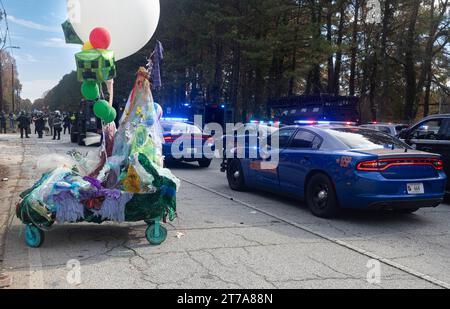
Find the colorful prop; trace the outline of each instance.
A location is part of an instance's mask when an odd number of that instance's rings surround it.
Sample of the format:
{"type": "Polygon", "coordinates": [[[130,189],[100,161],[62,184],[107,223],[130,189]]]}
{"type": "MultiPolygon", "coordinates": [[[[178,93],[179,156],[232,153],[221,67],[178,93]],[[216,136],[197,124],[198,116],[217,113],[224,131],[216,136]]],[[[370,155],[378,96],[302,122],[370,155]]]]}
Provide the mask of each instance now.
{"type": "Polygon", "coordinates": [[[82,49],[82,51],[85,51],[90,50],[94,48],[90,42],[86,42],[83,46],[82,49]]]}
{"type": "Polygon", "coordinates": [[[107,29],[99,27],[100,28],[95,28],[91,33],[89,39],[91,45],[96,49],[108,49],[111,43],[111,37],[107,29]]]}
{"type": "MultiPolygon", "coordinates": [[[[35,248],[40,247],[44,240],[44,230],[49,228],[56,222],[84,222],[101,223],[106,221],[123,222],[145,221],[148,225],[145,235],[151,245],[160,245],[167,238],[167,230],[159,224],[167,219],[173,221],[176,217],[176,194],[180,181],[168,170],[163,168],[162,144],[163,136],[159,120],[162,114],[159,110],[160,106],[154,104],[146,69],[140,68],[119,129],[113,138],[115,125],[103,126],[104,143],[98,158],[99,164],[90,174],[86,173],[88,160],[81,155],[72,154],[73,165],[59,167],[47,173],[31,188],[20,195],[22,199],[16,206],[16,215],[25,225],[25,240],[28,246],[35,248]]],[[[154,33],[159,17],[159,0],[139,0],[117,1],[112,6],[109,0],[77,0],[76,14],[69,12],[76,31],[84,41],[83,51],[76,54],[78,80],[83,82],[81,92],[86,99],[95,101],[100,95],[99,84],[114,78],[116,73],[114,52],[106,49],[110,46],[112,36],[114,44],[112,48],[118,50],[120,57],[125,57],[134,53],[146,44],[154,33]],[[107,28],[97,28],[92,31],[93,23],[107,26],[107,28]],[[106,29],[113,31],[110,36],[106,29]]],[[[117,115],[116,110],[106,101],[100,98],[94,106],[94,113],[106,123],[112,123],[117,115]]],[[[66,40],[75,41],[73,34],[70,38],[70,23],[65,23],[66,40]]],[[[72,2],[68,0],[68,8],[74,9],[72,2]]]]}
{"type": "Polygon", "coordinates": [[[75,31],[83,42],[87,42],[93,29],[100,26],[108,30],[111,37],[111,44],[110,49],[115,51],[117,60],[125,58],[137,52],[149,42],[157,28],[160,14],[160,5],[159,0],[132,0],[122,1],[100,0],[77,0],[77,14],[73,14],[74,7],[68,6],[68,15],[75,31]]]}
{"type": "Polygon", "coordinates": [[[109,124],[110,123],[114,122],[117,116],[117,114],[116,110],[112,107],[109,109],[108,116],[103,119],[105,123],[109,124]]]}
{"type": "Polygon", "coordinates": [[[103,100],[98,100],[95,104],[93,109],[96,116],[97,117],[103,120],[108,117],[109,117],[110,110],[110,106],[112,108],[107,101],[103,100]]]}
{"type": "Polygon", "coordinates": [[[82,40],[79,37],[75,31],[70,21],[67,21],[62,24],[62,28],[65,36],[65,42],[68,44],[83,44],[82,40]]]}
{"type": "MultiPolygon", "coordinates": [[[[102,223],[106,221],[121,222],[130,222],[145,221],[148,225],[145,235],[150,244],[159,245],[167,238],[167,230],[159,223],[168,219],[172,221],[176,218],[176,194],[180,181],[168,170],[163,168],[162,145],[163,135],[157,112],[159,108],[153,102],[149,82],[146,78],[147,74],[137,74],[137,78],[118,131],[114,138],[114,148],[110,156],[105,161],[96,177],[91,174],[82,173],[86,166],[86,159],[80,154],[72,154],[72,162],[47,173],[31,188],[21,194],[22,201],[16,207],[16,215],[25,225],[25,238],[27,245],[34,248],[42,245],[44,238],[44,232],[56,222],[60,223],[69,222],[73,223],[82,222],[102,223]]],[[[97,115],[112,121],[116,114],[112,107],[105,100],[98,100],[94,108],[97,115]]]]}
{"type": "Polygon", "coordinates": [[[86,100],[93,101],[97,99],[100,95],[100,91],[98,86],[97,83],[92,81],[87,80],[82,83],[81,92],[83,96],[86,100]]]}
{"type": "Polygon", "coordinates": [[[107,124],[111,123],[115,120],[117,116],[117,112],[116,111],[107,101],[103,100],[98,100],[95,104],[93,109],[96,116],[102,120],[107,124]]]}
{"type": "Polygon", "coordinates": [[[109,50],[104,50],[90,49],[92,50],[83,51],[76,54],[75,56],[77,64],[77,72],[78,80],[81,81],[89,80],[98,82],[98,83],[113,79],[116,75],[116,70],[114,52],[109,50]]]}

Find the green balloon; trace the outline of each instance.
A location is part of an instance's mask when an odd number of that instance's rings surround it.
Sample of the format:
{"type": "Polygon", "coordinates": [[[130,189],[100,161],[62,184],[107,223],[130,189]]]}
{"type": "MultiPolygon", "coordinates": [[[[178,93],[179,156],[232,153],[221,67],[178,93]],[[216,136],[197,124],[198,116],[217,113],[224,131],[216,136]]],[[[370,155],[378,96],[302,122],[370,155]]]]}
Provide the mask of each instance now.
{"type": "Polygon", "coordinates": [[[103,120],[105,120],[105,118],[109,117],[110,109],[111,107],[107,101],[103,100],[98,100],[95,104],[93,109],[96,116],[97,117],[103,120]]]}
{"type": "Polygon", "coordinates": [[[90,81],[85,81],[82,83],[81,92],[84,98],[91,101],[96,100],[100,95],[100,91],[98,86],[97,83],[90,81]]]}
{"type": "Polygon", "coordinates": [[[115,118],[116,120],[117,114],[116,110],[112,107],[111,106],[109,112],[108,117],[104,118],[103,119],[104,122],[108,124],[114,122],[115,118]]]}

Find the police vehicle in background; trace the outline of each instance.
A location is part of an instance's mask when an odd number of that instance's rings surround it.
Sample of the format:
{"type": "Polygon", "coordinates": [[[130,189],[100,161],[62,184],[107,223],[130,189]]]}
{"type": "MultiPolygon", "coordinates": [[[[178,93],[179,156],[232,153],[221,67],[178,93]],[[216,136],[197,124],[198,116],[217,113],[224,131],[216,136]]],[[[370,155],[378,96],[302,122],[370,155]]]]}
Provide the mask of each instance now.
{"type": "Polygon", "coordinates": [[[101,140],[101,131],[102,127],[101,122],[95,115],[93,109],[95,102],[82,100],[79,107],[78,113],[76,114],[76,118],[71,131],[71,142],[76,143],[81,146],[90,145],[98,145],[101,140]]]}
{"type": "Polygon", "coordinates": [[[385,133],[395,137],[399,136],[399,135],[403,130],[408,128],[409,126],[410,125],[403,124],[383,123],[378,123],[374,122],[369,124],[361,125],[361,127],[371,129],[385,133]]]}
{"type": "MultiPolygon", "coordinates": [[[[444,163],[444,169],[447,175],[450,176],[450,114],[440,114],[427,117],[401,132],[399,138],[414,149],[431,153],[436,153],[441,155],[444,163]]],[[[450,191],[450,181],[445,188],[448,194],[450,191]]]]}
{"type": "Polygon", "coordinates": [[[313,121],[322,122],[345,123],[351,123],[360,124],[359,98],[355,97],[350,97],[326,95],[306,95],[302,96],[295,96],[269,100],[267,107],[268,118],[272,121],[276,121],[284,125],[293,125],[298,124],[298,121],[313,121]]]}
{"type": "Polygon", "coordinates": [[[205,168],[209,167],[215,154],[215,141],[210,135],[204,134],[201,128],[188,122],[188,119],[180,118],[162,118],[161,123],[164,137],[163,146],[163,154],[166,163],[171,161],[188,162],[197,162],[201,168],[205,168]]]}

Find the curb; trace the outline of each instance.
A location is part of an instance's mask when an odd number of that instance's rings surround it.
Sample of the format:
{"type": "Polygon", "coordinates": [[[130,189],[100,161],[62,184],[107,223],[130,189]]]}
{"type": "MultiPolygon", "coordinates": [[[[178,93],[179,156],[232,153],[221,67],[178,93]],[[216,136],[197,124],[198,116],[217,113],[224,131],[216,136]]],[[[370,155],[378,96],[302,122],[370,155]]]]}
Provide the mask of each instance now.
{"type": "MultiPolygon", "coordinates": [[[[2,214],[0,222],[0,289],[8,287],[11,285],[11,279],[6,275],[2,273],[5,247],[6,237],[7,231],[11,217],[11,199],[7,199],[0,204],[1,205],[0,210],[2,214]]],[[[6,176],[10,177],[10,169],[6,166],[2,165],[3,168],[6,169],[6,176]]]]}

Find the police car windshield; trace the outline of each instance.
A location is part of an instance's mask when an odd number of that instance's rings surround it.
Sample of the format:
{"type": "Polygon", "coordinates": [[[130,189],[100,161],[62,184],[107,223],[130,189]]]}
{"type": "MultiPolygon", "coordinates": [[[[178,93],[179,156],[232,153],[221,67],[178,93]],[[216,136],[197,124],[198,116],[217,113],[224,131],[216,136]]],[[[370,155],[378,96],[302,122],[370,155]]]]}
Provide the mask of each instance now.
{"type": "Polygon", "coordinates": [[[351,149],[356,150],[381,149],[409,149],[409,146],[408,146],[399,140],[387,134],[372,130],[368,129],[354,128],[335,128],[326,130],[329,134],[333,136],[342,142],[351,149]]]}

